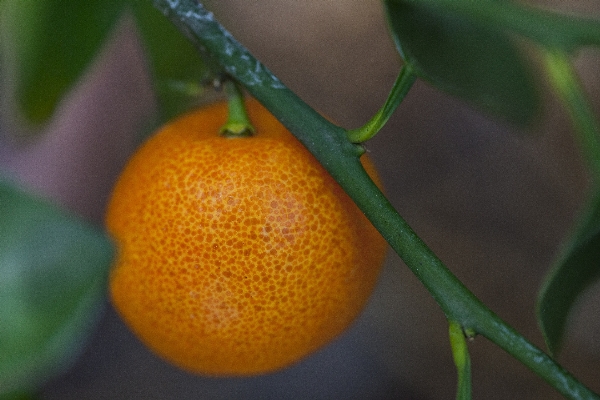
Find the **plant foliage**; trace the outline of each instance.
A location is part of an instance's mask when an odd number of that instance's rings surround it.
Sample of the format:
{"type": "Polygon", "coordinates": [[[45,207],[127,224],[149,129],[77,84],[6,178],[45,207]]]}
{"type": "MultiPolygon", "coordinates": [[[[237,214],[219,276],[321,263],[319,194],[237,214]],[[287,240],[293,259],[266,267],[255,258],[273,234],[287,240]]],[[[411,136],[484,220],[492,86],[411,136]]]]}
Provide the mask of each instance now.
{"type": "MultiPolygon", "coordinates": [[[[470,397],[470,363],[462,332],[467,331],[484,335],[531,368],[569,398],[598,398],[548,357],[493,314],[466,289],[412,231],[363,172],[357,159],[363,149],[347,139],[347,131],[328,123],[289,90],[214,20],[214,16],[195,0],[166,1],[148,0],[91,0],[83,3],[73,0],[0,0],[0,62],[6,71],[17,71],[14,95],[23,114],[32,122],[40,125],[50,120],[60,101],[81,78],[121,18],[133,15],[144,43],[162,111],[161,123],[188,108],[202,91],[202,82],[214,76],[229,75],[267,106],[307,146],[356,201],[436,299],[452,323],[451,330],[463,398],[470,397]]],[[[600,24],[598,20],[544,10],[513,1],[481,0],[383,0],[391,34],[405,67],[382,112],[371,122],[368,138],[384,124],[418,77],[492,115],[522,126],[530,126],[539,114],[541,100],[531,64],[519,45],[525,40],[541,51],[559,54],[570,64],[572,55],[583,46],[600,46],[600,24]]],[[[0,395],[27,390],[70,362],[90,328],[101,302],[112,250],[108,239],[100,232],[51,205],[0,180],[0,395]]],[[[600,277],[600,194],[593,188],[586,209],[541,289],[538,310],[540,325],[550,351],[558,352],[572,306],[584,290],[600,277]]],[[[551,77],[573,120],[596,185],[600,180],[600,133],[578,85],[568,74],[552,75],[552,65],[548,63],[551,77]]],[[[362,130],[356,130],[357,142],[363,141],[362,130]]]]}

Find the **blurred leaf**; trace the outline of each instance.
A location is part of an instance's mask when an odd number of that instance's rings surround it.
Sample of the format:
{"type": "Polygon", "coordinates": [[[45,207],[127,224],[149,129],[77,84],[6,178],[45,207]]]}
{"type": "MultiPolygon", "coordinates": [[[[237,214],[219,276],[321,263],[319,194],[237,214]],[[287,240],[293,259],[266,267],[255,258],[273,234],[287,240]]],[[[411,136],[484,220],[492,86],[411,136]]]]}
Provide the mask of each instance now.
{"type": "Polygon", "coordinates": [[[526,126],[532,124],[540,108],[540,99],[530,70],[527,63],[509,36],[503,32],[486,26],[485,22],[456,13],[451,13],[452,9],[433,8],[415,1],[385,0],[389,23],[397,48],[404,60],[412,66],[418,75],[440,89],[466,100],[487,112],[522,126],[526,126]]]}
{"type": "Polygon", "coordinates": [[[155,86],[161,108],[161,123],[188,109],[191,105],[196,103],[203,90],[202,84],[209,76],[209,72],[195,47],[163,14],[154,7],[150,1],[134,1],[132,4],[137,20],[150,60],[154,76],[155,86]]]}
{"type": "Polygon", "coordinates": [[[29,390],[71,364],[92,329],[104,302],[108,270],[112,256],[112,245],[103,233],[39,199],[34,198],[0,180],[0,395],[13,391],[29,390]]]}
{"type": "Polygon", "coordinates": [[[18,391],[16,392],[4,393],[0,393],[0,400],[35,400],[36,398],[34,394],[28,392],[18,391]]]}
{"type": "Polygon", "coordinates": [[[86,1],[70,0],[4,0],[0,24],[4,38],[9,41],[7,48],[13,53],[18,73],[17,92],[17,99],[27,118],[36,123],[44,122],[52,115],[58,101],[71,88],[94,57],[123,8],[123,0],[90,0],[86,1]]]}
{"type": "Polygon", "coordinates": [[[415,0],[419,3],[438,8],[439,12],[456,14],[473,21],[479,21],[489,27],[503,31],[514,33],[532,40],[546,48],[554,48],[571,54],[582,46],[600,46],[600,21],[589,15],[578,15],[549,9],[545,7],[536,7],[525,2],[515,1],[481,0],[415,0]]]}
{"type": "Polygon", "coordinates": [[[554,354],[558,353],[563,339],[568,317],[573,305],[584,290],[600,278],[600,191],[598,191],[588,207],[584,217],[561,255],[547,277],[545,282],[540,291],[537,306],[538,320],[548,348],[554,354]]]}

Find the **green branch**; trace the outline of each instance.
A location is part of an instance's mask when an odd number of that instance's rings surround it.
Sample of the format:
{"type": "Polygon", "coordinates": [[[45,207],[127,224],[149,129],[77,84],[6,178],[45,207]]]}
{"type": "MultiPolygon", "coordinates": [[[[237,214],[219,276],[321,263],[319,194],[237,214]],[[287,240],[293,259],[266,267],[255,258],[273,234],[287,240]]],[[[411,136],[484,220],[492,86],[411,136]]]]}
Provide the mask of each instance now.
{"type": "Polygon", "coordinates": [[[449,319],[459,324],[467,331],[472,331],[488,338],[531,369],[567,397],[573,399],[600,399],[561,367],[550,357],[509,326],[484,305],[449,271],[440,260],[415,233],[394,208],[365,172],[359,160],[362,149],[348,140],[344,129],[335,126],[327,121],[282,84],[268,69],[257,60],[216,21],[213,15],[195,0],[153,0],[154,4],[185,33],[198,48],[207,51],[223,69],[245,87],[251,94],[271,111],[308,149],[323,165],[351,197],[412,271],[429,291],[449,319]]]}

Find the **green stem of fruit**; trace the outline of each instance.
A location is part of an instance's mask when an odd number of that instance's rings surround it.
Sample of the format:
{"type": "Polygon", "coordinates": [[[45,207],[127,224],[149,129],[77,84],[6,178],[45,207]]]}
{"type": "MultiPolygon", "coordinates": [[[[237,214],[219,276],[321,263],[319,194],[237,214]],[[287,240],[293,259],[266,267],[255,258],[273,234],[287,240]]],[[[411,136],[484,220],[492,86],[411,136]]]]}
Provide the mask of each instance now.
{"type": "Polygon", "coordinates": [[[405,64],[402,68],[383,107],[362,127],[355,129],[348,130],[347,135],[349,140],[354,143],[362,143],[372,138],[382,128],[410,90],[417,77],[409,64],[405,64]]]}
{"type": "Polygon", "coordinates": [[[471,363],[467,344],[466,335],[461,325],[457,322],[453,321],[449,321],[449,337],[455,365],[456,365],[458,378],[456,400],[471,400],[471,363]]]}
{"type": "Polygon", "coordinates": [[[600,399],[597,395],[578,381],[545,353],[522,336],[477,299],[448,269],[442,262],[417,235],[398,213],[371,179],[360,163],[359,157],[363,152],[361,147],[349,141],[345,130],[330,123],[291,91],[216,21],[212,13],[196,0],[153,0],[154,4],[200,49],[206,49],[226,72],[242,85],[277,117],[321,163],[350,196],[436,300],[449,320],[455,321],[467,331],[480,334],[488,338],[532,370],[569,399],[600,399]]]}
{"type": "Polygon", "coordinates": [[[221,135],[229,137],[237,137],[250,136],[254,133],[254,129],[248,117],[244,103],[243,93],[235,82],[231,80],[225,80],[224,85],[227,93],[228,101],[228,118],[226,122],[220,130],[221,135]]]}

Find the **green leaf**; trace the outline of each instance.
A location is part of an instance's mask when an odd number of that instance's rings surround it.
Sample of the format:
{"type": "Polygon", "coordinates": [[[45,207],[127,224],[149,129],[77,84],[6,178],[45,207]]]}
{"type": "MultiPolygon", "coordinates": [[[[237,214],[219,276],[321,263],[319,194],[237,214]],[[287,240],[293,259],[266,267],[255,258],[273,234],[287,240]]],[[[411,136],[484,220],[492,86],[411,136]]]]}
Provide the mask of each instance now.
{"type": "Polygon", "coordinates": [[[196,103],[203,90],[202,83],[209,77],[209,71],[198,52],[189,40],[159,11],[148,1],[134,1],[132,4],[150,61],[153,73],[156,92],[158,96],[161,109],[161,123],[188,109],[192,105],[196,103]]]}
{"type": "Polygon", "coordinates": [[[548,348],[553,354],[557,354],[563,341],[565,329],[568,321],[568,317],[573,305],[585,289],[600,278],[600,189],[588,206],[580,223],[560,256],[548,275],[539,293],[537,308],[538,320],[548,348]]]}
{"type": "Polygon", "coordinates": [[[548,348],[555,355],[560,349],[570,312],[574,304],[585,289],[600,277],[600,130],[592,108],[569,55],[559,49],[547,50],[542,53],[545,67],[550,81],[571,118],[592,178],[595,183],[595,187],[583,212],[582,217],[569,242],[548,275],[539,293],[537,314],[539,323],[548,348]]]}
{"type": "Polygon", "coordinates": [[[485,21],[479,21],[448,9],[432,7],[415,1],[385,0],[389,23],[396,46],[404,60],[411,65],[418,75],[440,89],[459,97],[487,112],[522,126],[526,126],[532,124],[540,109],[540,98],[535,86],[533,75],[521,53],[507,34],[499,30],[486,26],[485,21]]]}
{"type": "Polygon", "coordinates": [[[70,0],[5,0],[2,6],[2,14],[0,18],[1,33],[8,42],[8,50],[12,52],[18,73],[17,90],[17,100],[25,115],[34,123],[44,122],[52,115],[59,100],[71,88],[94,57],[123,8],[123,0],[90,0],[86,1],[70,0]]]}
{"type": "Polygon", "coordinates": [[[102,232],[65,213],[44,201],[30,196],[1,181],[0,183],[0,396],[6,393],[30,390],[70,365],[94,326],[104,303],[108,271],[112,257],[112,244],[102,232]]]}
{"type": "Polygon", "coordinates": [[[559,49],[546,50],[541,53],[549,80],[555,90],[565,109],[568,113],[573,124],[574,130],[583,154],[592,179],[600,184],[600,126],[596,118],[595,111],[587,94],[584,86],[579,77],[572,58],[559,49]]]}
{"type": "Polygon", "coordinates": [[[1,393],[1,390],[0,393],[0,400],[36,400],[36,396],[32,393],[20,391],[7,393],[1,393]]]}
{"type": "Polygon", "coordinates": [[[534,7],[523,2],[513,1],[483,0],[416,0],[421,4],[425,4],[437,8],[443,13],[458,14],[465,18],[482,23],[489,27],[517,34],[529,39],[547,48],[559,49],[570,54],[584,46],[600,46],[600,21],[588,16],[579,16],[575,14],[534,7]]]}

